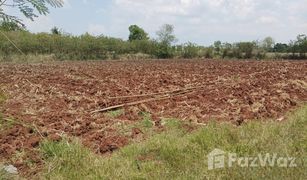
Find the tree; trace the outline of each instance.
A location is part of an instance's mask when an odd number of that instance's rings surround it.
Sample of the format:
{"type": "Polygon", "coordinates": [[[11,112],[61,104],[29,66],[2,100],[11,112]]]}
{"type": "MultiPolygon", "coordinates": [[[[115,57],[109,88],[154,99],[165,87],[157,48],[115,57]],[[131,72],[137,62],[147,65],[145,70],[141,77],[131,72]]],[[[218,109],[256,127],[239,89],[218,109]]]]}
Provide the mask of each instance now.
{"type": "Polygon", "coordinates": [[[62,34],[60,29],[56,27],[54,27],[51,29],[51,33],[54,35],[61,35],[62,34]]]}
{"type": "Polygon", "coordinates": [[[194,58],[198,56],[198,49],[197,45],[190,42],[186,43],[185,43],[183,48],[183,52],[182,56],[185,58],[194,58]]]}
{"type": "Polygon", "coordinates": [[[305,58],[307,51],[307,36],[305,34],[301,34],[297,36],[297,41],[296,39],[295,46],[296,46],[301,58],[305,58]]]}
{"type": "Polygon", "coordinates": [[[150,39],[148,37],[148,35],[143,29],[136,25],[131,25],[129,28],[130,33],[129,37],[129,41],[140,40],[146,40],[150,39]]]}
{"type": "Polygon", "coordinates": [[[289,48],[290,47],[286,44],[281,43],[277,43],[276,45],[275,43],[273,50],[274,48],[274,52],[283,53],[284,53],[288,52],[289,48]]]}
{"type": "Polygon", "coordinates": [[[272,51],[275,43],[274,39],[271,37],[266,37],[262,42],[262,46],[265,50],[269,52],[272,51]]]}
{"type": "Polygon", "coordinates": [[[215,41],[214,44],[214,49],[217,55],[219,55],[221,50],[222,42],[220,41],[215,41]]]}
{"type": "Polygon", "coordinates": [[[164,24],[166,25],[161,26],[160,30],[156,32],[156,33],[158,37],[158,41],[156,49],[156,53],[155,53],[158,58],[170,58],[174,56],[174,51],[171,47],[172,43],[176,42],[176,38],[174,34],[174,26],[169,24],[164,24]]]}
{"type": "Polygon", "coordinates": [[[222,46],[222,58],[229,57],[231,58],[233,56],[232,51],[232,47],[233,49],[232,44],[225,42],[227,43],[222,44],[221,48],[222,46]]]}
{"type": "Polygon", "coordinates": [[[239,42],[241,43],[237,43],[236,45],[238,49],[238,53],[240,54],[236,55],[240,58],[241,58],[243,53],[244,57],[245,58],[251,58],[253,54],[253,51],[255,47],[255,43],[253,42],[239,42]]]}
{"type": "Polygon", "coordinates": [[[295,54],[298,50],[298,46],[296,42],[297,41],[291,40],[289,44],[289,52],[293,53],[292,54],[292,58],[296,57],[295,56],[295,54]]]}
{"type": "Polygon", "coordinates": [[[19,25],[24,26],[21,19],[15,16],[7,14],[8,13],[4,12],[4,7],[13,8],[18,8],[21,13],[27,18],[31,19],[33,21],[35,17],[39,17],[38,16],[37,13],[42,15],[45,15],[49,13],[49,10],[47,6],[49,5],[53,7],[62,7],[63,5],[63,0],[0,0],[0,20],[7,22],[13,22],[19,25]]]}
{"type": "Polygon", "coordinates": [[[159,42],[168,46],[169,46],[173,43],[176,42],[176,38],[174,34],[174,26],[169,24],[164,24],[164,25],[160,27],[160,30],[156,32],[157,36],[158,36],[158,40],[159,42]]]}

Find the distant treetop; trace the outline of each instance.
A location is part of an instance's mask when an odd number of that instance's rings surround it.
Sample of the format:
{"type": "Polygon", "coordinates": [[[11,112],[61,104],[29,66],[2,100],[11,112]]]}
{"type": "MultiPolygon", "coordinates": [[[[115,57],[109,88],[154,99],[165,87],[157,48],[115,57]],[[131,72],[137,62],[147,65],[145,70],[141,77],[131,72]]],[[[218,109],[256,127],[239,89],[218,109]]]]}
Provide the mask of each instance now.
{"type": "Polygon", "coordinates": [[[147,40],[149,39],[148,35],[143,29],[136,25],[131,25],[129,28],[130,33],[129,37],[129,41],[140,40],[147,40]]]}

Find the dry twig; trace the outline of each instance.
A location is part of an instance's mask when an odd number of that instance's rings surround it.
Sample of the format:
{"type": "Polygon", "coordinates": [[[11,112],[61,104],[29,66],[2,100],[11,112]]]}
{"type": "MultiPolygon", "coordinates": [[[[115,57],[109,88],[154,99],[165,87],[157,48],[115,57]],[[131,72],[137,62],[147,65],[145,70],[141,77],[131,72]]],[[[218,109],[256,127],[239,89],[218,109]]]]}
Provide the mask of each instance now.
{"type": "Polygon", "coordinates": [[[101,109],[90,112],[92,113],[104,112],[108,111],[113,110],[124,107],[128,106],[132,106],[144,103],[155,101],[167,99],[169,99],[176,96],[181,95],[188,93],[193,92],[194,88],[192,89],[186,89],[174,91],[172,92],[176,92],[178,93],[168,94],[167,94],[151,98],[143,100],[136,101],[122,104],[117,105],[101,109]]]}

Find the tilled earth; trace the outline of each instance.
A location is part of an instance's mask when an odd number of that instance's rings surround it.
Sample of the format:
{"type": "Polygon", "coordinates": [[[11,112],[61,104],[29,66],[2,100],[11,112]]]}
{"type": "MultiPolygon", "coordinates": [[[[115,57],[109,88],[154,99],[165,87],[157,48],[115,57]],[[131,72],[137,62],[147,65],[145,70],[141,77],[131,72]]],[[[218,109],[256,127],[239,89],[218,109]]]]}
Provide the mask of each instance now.
{"type": "Polygon", "coordinates": [[[29,158],[33,164],[40,164],[41,158],[35,150],[41,141],[46,138],[56,141],[65,135],[70,137],[74,136],[80,138],[84,144],[95,152],[102,154],[113,151],[127,144],[141,133],[138,129],[132,128],[130,133],[120,133],[117,127],[123,125],[130,125],[140,121],[142,112],[150,113],[157,129],[164,129],[160,119],[167,118],[175,118],[197,124],[206,124],[209,120],[224,121],[230,121],[237,125],[252,120],[272,119],[281,122],[286,112],[307,101],[307,61],[230,61],[208,60],[158,60],[153,61],[71,62],[61,62],[45,64],[0,64],[0,92],[6,100],[1,103],[0,110],[3,117],[0,123],[0,161],[10,161],[18,168],[25,171],[29,171],[29,158]],[[96,110],[120,104],[134,102],[144,100],[144,102],[131,106],[126,105],[121,109],[125,112],[115,117],[111,117],[105,113],[90,113],[96,110]],[[16,152],[29,152],[21,158],[16,158],[16,152]]]}

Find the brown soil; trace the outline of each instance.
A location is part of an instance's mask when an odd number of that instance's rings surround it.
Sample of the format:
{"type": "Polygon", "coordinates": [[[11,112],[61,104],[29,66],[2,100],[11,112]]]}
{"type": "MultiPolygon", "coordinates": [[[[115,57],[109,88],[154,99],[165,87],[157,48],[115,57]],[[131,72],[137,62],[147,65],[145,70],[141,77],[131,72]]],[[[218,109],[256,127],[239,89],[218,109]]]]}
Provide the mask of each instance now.
{"type": "MultiPolygon", "coordinates": [[[[307,61],[271,61],[267,62],[253,61],[225,61],[201,60],[197,61],[169,60],[160,61],[76,62],[62,62],[46,64],[0,64],[0,88],[6,95],[8,99],[0,106],[2,114],[7,118],[13,118],[18,121],[10,127],[0,130],[0,160],[12,161],[12,155],[17,151],[25,150],[29,152],[34,152],[42,139],[47,138],[56,141],[60,140],[62,135],[75,136],[80,138],[85,145],[97,153],[111,152],[129,143],[130,139],[143,133],[140,129],[132,129],[132,134],[124,135],[115,128],[119,124],[133,124],[141,119],[139,113],[145,111],[151,113],[156,127],[161,127],[161,118],[176,118],[196,123],[204,123],[212,119],[219,121],[230,121],[239,125],[248,120],[253,120],[269,118],[277,119],[283,116],[285,112],[296,107],[300,104],[307,101],[307,61]],[[141,104],[131,107],[124,107],[125,113],[117,117],[111,117],[103,113],[90,113],[91,111],[119,104],[142,100],[149,97],[139,97],[112,99],[112,97],[149,94],[188,88],[202,86],[192,91],[165,99],[141,104]]],[[[39,164],[36,153],[30,153],[30,158],[39,164]]],[[[26,170],[26,164],[13,162],[26,170]]]]}

